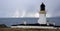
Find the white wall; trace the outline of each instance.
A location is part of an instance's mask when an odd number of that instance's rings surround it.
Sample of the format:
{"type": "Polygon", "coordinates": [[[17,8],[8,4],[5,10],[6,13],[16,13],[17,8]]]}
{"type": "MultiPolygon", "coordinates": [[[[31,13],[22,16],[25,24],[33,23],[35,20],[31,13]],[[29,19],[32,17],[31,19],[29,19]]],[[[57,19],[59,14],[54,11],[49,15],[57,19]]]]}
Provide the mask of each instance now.
{"type": "Polygon", "coordinates": [[[47,22],[45,14],[40,14],[39,17],[38,23],[41,24],[46,24],[47,23],[46,20],[47,22]]]}

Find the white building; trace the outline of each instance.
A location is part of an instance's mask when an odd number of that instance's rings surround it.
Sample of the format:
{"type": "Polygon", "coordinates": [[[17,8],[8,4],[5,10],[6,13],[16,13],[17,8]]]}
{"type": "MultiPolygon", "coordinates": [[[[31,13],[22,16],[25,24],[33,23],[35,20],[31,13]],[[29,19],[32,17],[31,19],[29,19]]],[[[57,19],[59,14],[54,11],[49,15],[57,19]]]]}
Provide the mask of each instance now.
{"type": "MultiPolygon", "coordinates": [[[[46,26],[48,25],[51,24],[47,22],[46,17],[45,5],[42,3],[40,7],[41,9],[39,12],[39,16],[38,23],[36,24],[27,24],[26,20],[25,22],[24,20],[24,24],[18,24],[15,26],[11,26],[11,28],[47,28],[51,29],[49,28],[53,29],[51,28],[56,29],[52,26],[46,26]],[[49,24],[47,24],[47,23],[48,23],[49,24]]],[[[55,23],[54,24],[55,26],[55,23]]]]}
{"type": "Polygon", "coordinates": [[[45,5],[42,3],[40,7],[41,9],[39,12],[39,18],[38,23],[42,25],[45,25],[47,23],[46,16],[45,5]]]}

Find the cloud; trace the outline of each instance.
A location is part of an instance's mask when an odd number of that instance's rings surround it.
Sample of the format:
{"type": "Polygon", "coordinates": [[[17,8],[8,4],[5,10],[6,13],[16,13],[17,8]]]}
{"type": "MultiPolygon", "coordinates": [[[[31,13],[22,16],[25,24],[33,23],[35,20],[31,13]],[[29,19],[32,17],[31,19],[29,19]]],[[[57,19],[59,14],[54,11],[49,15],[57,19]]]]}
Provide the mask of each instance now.
{"type": "Polygon", "coordinates": [[[40,10],[40,6],[43,1],[46,6],[47,17],[55,17],[60,16],[59,12],[60,13],[59,9],[60,11],[60,3],[59,5],[60,1],[60,0],[3,0],[5,1],[1,0],[0,1],[0,17],[10,17],[15,16],[19,14],[18,18],[19,17],[34,17],[36,13],[40,11],[39,8],[40,10]],[[17,14],[16,11],[18,7],[19,11],[17,14]],[[58,12],[58,13],[57,14],[57,12],[58,12]]]}
{"type": "Polygon", "coordinates": [[[60,2],[60,0],[47,0],[47,1],[45,1],[46,9],[48,15],[49,13],[50,17],[59,17],[60,14],[56,12],[60,12],[59,10],[58,10],[59,9],[59,5],[60,5],[59,2],[60,2]],[[56,14],[59,14],[59,15],[56,14]],[[58,8],[58,9],[57,8],[58,8]]]}

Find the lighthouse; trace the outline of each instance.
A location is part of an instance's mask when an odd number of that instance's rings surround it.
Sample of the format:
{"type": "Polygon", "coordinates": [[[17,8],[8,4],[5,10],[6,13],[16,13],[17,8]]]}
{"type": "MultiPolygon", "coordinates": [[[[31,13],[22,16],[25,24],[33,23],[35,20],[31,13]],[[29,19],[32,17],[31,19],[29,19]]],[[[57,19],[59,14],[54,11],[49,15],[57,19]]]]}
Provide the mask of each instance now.
{"type": "Polygon", "coordinates": [[[39,16],[38,23],[41,25],[46,25],[47,21],[46,20],[46,15],[45,6],[43,2],[40,6],[39,16]]]}

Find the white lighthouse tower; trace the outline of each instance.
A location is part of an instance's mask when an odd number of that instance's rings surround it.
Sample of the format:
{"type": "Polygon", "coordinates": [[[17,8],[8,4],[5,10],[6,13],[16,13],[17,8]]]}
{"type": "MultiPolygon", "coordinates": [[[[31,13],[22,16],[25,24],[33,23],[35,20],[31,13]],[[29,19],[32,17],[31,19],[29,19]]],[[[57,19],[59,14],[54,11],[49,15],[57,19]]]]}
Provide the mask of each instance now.
{"type": "Polygon", "coordinates": [[[41,9],[39,12],[39,18],[38,23],[41,25],[46,25],[47,21],[46,20],[46,15],[45,6],[43,2],[40,7],[41,9]]]}

